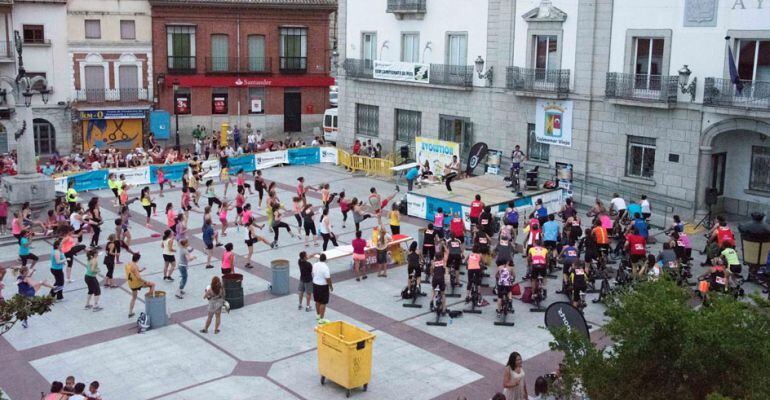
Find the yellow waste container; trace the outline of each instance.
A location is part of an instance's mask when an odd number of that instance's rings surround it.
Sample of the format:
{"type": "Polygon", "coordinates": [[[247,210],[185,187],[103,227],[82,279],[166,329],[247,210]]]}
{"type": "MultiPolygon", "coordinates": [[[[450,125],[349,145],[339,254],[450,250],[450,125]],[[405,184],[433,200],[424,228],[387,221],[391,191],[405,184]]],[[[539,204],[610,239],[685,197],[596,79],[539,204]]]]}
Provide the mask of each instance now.
{"type": "Polygon", "coordinates": [[[316,327],[318,354],[318,366],[321,377],[321,385],[325,384],[326,379],[333,381],[346,389],[346,397],[350,396],[351,389],[362,387],[366,392],[371,377],[372,355],[372,346],[376,335],[343,321],[335,321],[316,327]]]}
{"type": "Polygon", "coordinates": [[[395,244],[390,247],[393,264],[397,266],[405,264],[406,260],[405,261],[404,250],[401,246],[401,244],[395,244]]]}
{"type": "Polygon", "coordinates": [[[229,123],[222,123],[220,127],[220,146],[227,146],[228,142],[229,123]]]}

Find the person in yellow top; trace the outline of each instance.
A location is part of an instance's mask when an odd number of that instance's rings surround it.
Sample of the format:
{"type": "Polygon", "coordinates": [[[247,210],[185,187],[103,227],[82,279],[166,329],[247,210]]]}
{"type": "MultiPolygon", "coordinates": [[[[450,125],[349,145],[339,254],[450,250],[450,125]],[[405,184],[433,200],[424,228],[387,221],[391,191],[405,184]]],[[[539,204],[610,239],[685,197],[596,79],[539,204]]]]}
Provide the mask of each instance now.
{"type": "Polygon", "coordinates": [[[79,202],[78,192],[74,189],[75,181],[73,180],[68,182],[68,188],[66,194],[66,200],[70,209],[70,213],[75,212],[75,205],[79,202]]]}
{"type": "Polygon", "coordinates": [[[144,280],[141,276],[141,272],[145,270],[144,268],[139,268],[137,263],[141,256],[139,253],[134,253],[132,257],[132,261],[126,264],[124,268],[129,289],[131,289],[131,299],[129,305],[129,312],[128,317],[131,318],[135,315],[133,311],[138,293],[141,289],[146,287],[149,288],[148,295],[153,296],[156,285],[152,282],[144,280]]]}
{"type": "Polygon", "coordinates": [[[119,198],[120,192],[119,190],[120,186],[120,180],[119,182],[115,174],[116,173],[109,173],[107,182],[109,189],[113,192],[115,199],[113,203],[114,206],[118,206],[119,202],[119,198]]]}
{"type": "Polygon", "coordinates": [[[398,208],[398,204],[393,202],[392,208],[389,214],[390,226],[392,235],[396,235],[400,234],[400,214],[398,208]]]}
{"type": "Polygon", "coordinates": [[[533,290],[533,295],[539,289],[538,284],[538,277],[542,276],[544,286],[546,282],[549,251],[544,247],[542,247],[542,241],[538,239],[532,247],[528,251],[528,263],[531,268],[531,283],[533,290]]]}

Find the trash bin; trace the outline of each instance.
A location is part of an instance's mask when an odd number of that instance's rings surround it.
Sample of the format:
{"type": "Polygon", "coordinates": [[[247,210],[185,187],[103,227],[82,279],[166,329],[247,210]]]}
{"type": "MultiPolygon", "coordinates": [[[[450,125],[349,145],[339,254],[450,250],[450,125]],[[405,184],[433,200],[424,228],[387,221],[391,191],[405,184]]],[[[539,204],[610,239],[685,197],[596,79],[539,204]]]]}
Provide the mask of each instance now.
{"type": "Polygon", "coordinates": [[[349,398],[351,389],[362,387],[366,392],[371,377],[372,355],[372,346],[376,335],[343,321],[335,321],[316,327],[318,355],[318,365],[322,386],[327,379],[345,388],[349,398]]]}
{"type": "Polygon", "coordinates": [[[533,190],[538,188],[538,171],[536,170],[531,170],[526,172],[526,186],[528,190],[533,190]]]}
{"type": "Polygon", "coordinates": [[[271,270],[272,274],[271,287],[271,293],[275,295],[285,295],[289,293],[289,260],[278,259],[271,261],[271,270]]]}
{"type": "Polygon", "coordinates": [[[227,274],[223,276],[223,285],[225,292],[225,299],[230,305],[231,310],[242,308],[244,305],[244,294],[242,284],[243,278],[243,274],[227,274]]]}
{"type": "Polygon", "coordinates": [[[166,310],[166,293],[163,291],[158,291],[156,290],[151,297],[148,293],[145,296],[145,313],[149,319],[149,323],[152,329],[160,328],[168,324],[168,318],[166,310]]]}

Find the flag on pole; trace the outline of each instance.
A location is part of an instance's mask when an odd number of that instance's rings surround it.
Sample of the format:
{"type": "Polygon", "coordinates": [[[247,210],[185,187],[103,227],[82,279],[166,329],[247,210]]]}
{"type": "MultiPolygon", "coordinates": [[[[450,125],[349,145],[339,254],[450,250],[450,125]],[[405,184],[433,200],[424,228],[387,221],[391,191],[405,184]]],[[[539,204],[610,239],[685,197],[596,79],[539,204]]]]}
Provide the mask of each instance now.
{"type": "Polygon", "coordinates": [[[729,66],[730,80],[734,85],[736,90],[736,94],[740,95],[743,89],[743,84],[738,74],[737,68],[733,54],[732,49],[729,42],[729,36],[725,39],[728,40],[728,48],[729,66]]]}

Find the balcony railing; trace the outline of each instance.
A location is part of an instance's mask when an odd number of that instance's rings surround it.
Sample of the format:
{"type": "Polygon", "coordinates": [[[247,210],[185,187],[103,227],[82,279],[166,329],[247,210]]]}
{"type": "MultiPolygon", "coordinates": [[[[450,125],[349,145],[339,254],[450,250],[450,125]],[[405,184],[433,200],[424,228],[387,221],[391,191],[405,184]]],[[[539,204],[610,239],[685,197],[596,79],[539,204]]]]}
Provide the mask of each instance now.
{"type": "Polygon", "coordinates": [[[206,73],[234,73],[238,71],[238,57],[205,57],[205,69],[206,73]]]}
{"type": "Polygon", "coordinates": [[[517,91],[535,93],[551,93],[555,94],[559,97],[564,97],[569,93],[570,75],[570,70],[554,69],[538,69],[514,67],[507,67],[506,88],[517,91]]]}
{"type": "Polygon", "coordinates": [[[305,73],[307,69],[307,57],[280,57],[280,68],[281,72],[288,73],[305,73]]]}
{"type": "Polygon", "coordinates": [[[456,65],[430,64],[430,84],[466,87],[472,87],[473,83],[473,76],[474,66],[456,65]]]}
{"type": "Polygon", "coordinates": [[[7,41],[0,41],[0,59],[8,59],[13,62],[14,53],[13,55],[12,47],[13,45],[7,41]]]}
{"type": "Polygon", "coordinates": [[[227,73],[253,73],[255,74],[268,73],[272,72],[271,59],[264,57],[235,57],[205,57],[206,69],[206,73],[210,74],[227,73]]]}
{"type": "Polygon", "coordinates": [[[241,68],[241,72],[258,73],[270,73],[272,70],[272,59],[268,57],[243,57],[241,60],[242,63],[241,68]]]}
{"type": "Polygon", "coordinates": [[[147,89],[141,88],[123,88],[119,89],[81,89],[76,91],[76,101],[88,103],[123,102],[131,102],[146,101],[148,98],[148,93],[147,89]]]}
{"type": "Polygon", "coordinates": [[[742,80],[742,90],[739,91],[730,79],[714,78],[706,78],[705,81],[703,104],[714,106],[734,107],[770,111],[770,82],[762,81],[754,81],[742,80]]]}
{"type": "Polygon", "coordinates": [[[181,74],[192,74],[196,73],[196,56],[168,56],[168,71],[172,73],[181,74]]]}
{"type": "MultiPolygon", "coordinates": [[[[435,85],[443,85],[465,87],[472,87],[473,83],[473,66],[461,66],[438,64],[430,64],[430,76],[429,83],[435,85]]],[[[355,78],[373,79],[373,60],[346,59],[343,65],[348,77],[355,78]]]]}
{"type": "Polygon", "coordinates": [[[387,12],[390,13],[406,14],[411,13],[426,13],[426,0],[388,0],[387,5],[387,12]]]}
{"type": "Polygon", "coordinates": [[[606,79],[605,96],[609,98],[647,102],[659,102],[671,104],[676,103],[678,86],[678,76],[667,76],[640,74],[614,73],[607,73],[606,79]]]}

